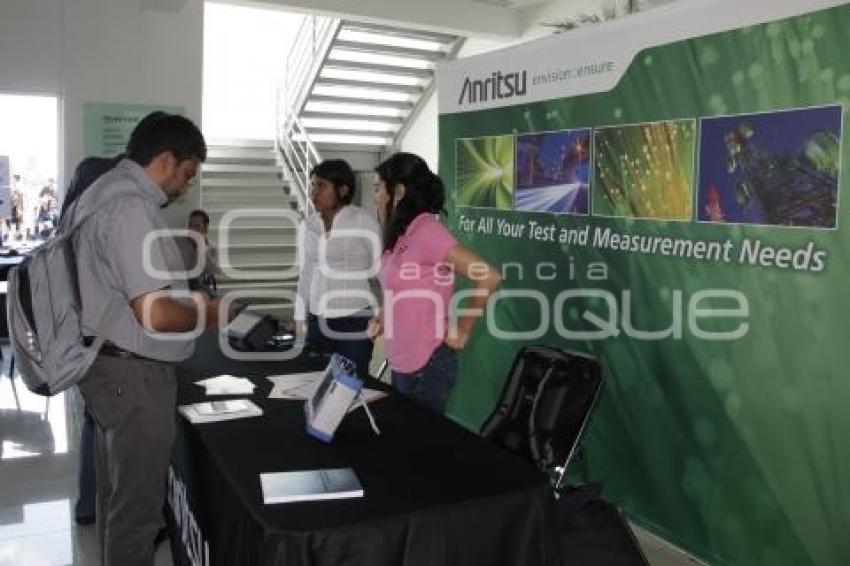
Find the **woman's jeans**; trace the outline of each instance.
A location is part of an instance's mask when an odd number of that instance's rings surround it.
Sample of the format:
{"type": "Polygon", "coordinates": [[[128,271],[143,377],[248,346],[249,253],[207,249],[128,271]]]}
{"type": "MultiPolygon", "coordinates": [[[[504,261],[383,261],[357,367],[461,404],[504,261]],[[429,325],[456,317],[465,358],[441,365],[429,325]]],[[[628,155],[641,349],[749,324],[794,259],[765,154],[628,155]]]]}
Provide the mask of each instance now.
{"type": "Polygon", "coordinates": [[[373,349],[373,341],[366,336],[367,327],[372,315],[370,310],[364,310],[349,316],[337,318],[321,318],[309,313],[307,320],[307,333],[306,342],[307,346],[324,352],[341,354],[355,363],[360,377],[364,378],[369,376],[369,364],[371,360],[373,349]]]}
{"type": "Polygon", "coordinates": [[[456,381],[457,365],[456,352],[442,342],[421,369],[411,373],[392,372],[392,385],[399,392],[415,400],[427,408],[439,414],[443,413],[446,404],[456,381]]]}

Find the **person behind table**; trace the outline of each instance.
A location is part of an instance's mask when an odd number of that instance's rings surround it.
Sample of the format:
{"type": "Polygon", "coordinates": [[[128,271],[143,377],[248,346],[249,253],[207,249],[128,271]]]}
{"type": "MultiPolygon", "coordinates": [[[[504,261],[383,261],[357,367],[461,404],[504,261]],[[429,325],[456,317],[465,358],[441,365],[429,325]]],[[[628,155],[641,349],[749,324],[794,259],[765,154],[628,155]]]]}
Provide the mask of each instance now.
{"type": "Polygon", "coordinates": [[[384,334],[393,387],[435,412],[442,413],[455,383],[457,367],[455,352],[463,348],[489,297],[502,280],[497,270],[459,243],[441,223],[438,214],[443,210],[444,190],[442,182],[419,156],[408,153],[396,153],[376,168],[375,201],[379,218],[383,225],[383,251],[379,276],[384,295],[384,310],[381,317],[375,319],[370,329],[371,335],[384,334]],[[456,327],[450,327],[449,318],[454,272],[472,280],[474,293],[466,306],[468,312],[458,320],[456,327]],[[428,296],[410,296],[415,291],[428,296]]]}
{"type": "Polygon", "coordinates": [[[23,220],[24,202],[24,195],[25,189],[20,175],[14,175],[13,179],[12,194],[11,198],[12,214],[11,223],[15,224],[16,237],[19,236],[21,229],[21,224],[23,220]]]}
{"type": "Polygon", "coordinates": [[[352,203],[356,189],[355,175],[347,161],[334,159],[321,162],[311,170],[311,198],[316,211],[309,216],[301,230],[303,260],[297,290],[297,298],[294,314],[296,333],[303,335],[306,322],[306,346],[339,353],[355,362],[360,376],[367,376],[373,348],[373,343],[366,334],[369,321],[373,315],[369,277],[374,274],[379,254],[379,227],[373,217],[352,203]]]}
{"type": "MultiPolygon", "coordinates": [[[[187,229],[199,234],[204,243],[204,256],[202,269],[199,275],[188,280],[190,290],[199,290],[211,295],[215,294],[216,288],[215,279],[217,264],[214,251],[209,242],[208,233],[210,218],[204,210],[196,209],[191,211],[188,217],[187,229]]],[[[192,237],[179,237],[175,238],[184,261],[187,272],[198,266],[199,256],[198,242],[192,237]]]]}
{"type": "Polygon", "coordinates": [[[54,180],[50,179],[48,184],[40,190],[38,202],[36,206],[36,235],[43,238],[49,236],[51,230],[55,228],[56,222],[58,218],[56,189],[54,180]]]}

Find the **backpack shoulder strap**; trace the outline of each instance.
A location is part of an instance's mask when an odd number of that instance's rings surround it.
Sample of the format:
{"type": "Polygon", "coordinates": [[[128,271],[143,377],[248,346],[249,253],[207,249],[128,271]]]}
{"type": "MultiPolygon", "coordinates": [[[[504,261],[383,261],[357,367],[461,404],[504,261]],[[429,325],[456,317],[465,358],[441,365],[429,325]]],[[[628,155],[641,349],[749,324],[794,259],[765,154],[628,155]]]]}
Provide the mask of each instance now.
{"type": "MultiPolygon", "coordinates": [[[[143,198],[135,186],[128,182],[126,186],[122,185],[105,187],[96,181],[86,191],[81,194],[71,203],[70,207],[61,218],[57,231],[57,237],[69,236],[77,230],[95,214],[118,199],[133,198],[143,198]],[[82,210],[82,217],[77,213],[82,210]],[[86,206],[80,206],[85,201],[86,206]]],[[[109,175],[111,171],[98,178],[98,182],[104,175],[109,175]]]]}

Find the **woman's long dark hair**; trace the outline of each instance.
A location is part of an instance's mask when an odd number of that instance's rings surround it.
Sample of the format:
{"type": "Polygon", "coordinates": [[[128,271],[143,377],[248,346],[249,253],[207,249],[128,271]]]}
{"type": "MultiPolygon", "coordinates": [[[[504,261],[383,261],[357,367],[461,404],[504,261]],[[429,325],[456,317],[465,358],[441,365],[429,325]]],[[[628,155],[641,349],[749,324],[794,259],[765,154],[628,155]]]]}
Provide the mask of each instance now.
{"type": "Polygon", "coordinates": [[[376,172],[385,184],[389,195],[383,230],[383,251],[391,251],[400,237],[415,218],[422,213],[439,213],[443,210],[445,188],[440,178],[431,171],[425,161],[415,154],[401,152],[396,153],[376,167],[376,172]],[[403,184],[406,190],[403,198],[393,207],[394,190],[398,184],[403,184]]]}

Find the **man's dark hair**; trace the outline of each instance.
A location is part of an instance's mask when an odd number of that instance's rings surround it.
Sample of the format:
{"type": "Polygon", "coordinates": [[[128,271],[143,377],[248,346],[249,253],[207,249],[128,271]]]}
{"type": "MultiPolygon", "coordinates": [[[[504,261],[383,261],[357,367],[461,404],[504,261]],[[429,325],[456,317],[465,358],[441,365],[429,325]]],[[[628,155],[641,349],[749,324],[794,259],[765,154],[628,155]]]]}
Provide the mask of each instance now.
{"type": "Polygon", "coordinates": [[[143,167],[148,166],[156,156],[164,152],[171,152],[178,162],[194,158],[202,161],[206,161],[207,149],[203,136],[195,124],[187,118],[178,115],[162,113],[162,116],[148,116],[140,122],[132,132],[126,148],[126,157],[143,167]]]}
{"type": "Polygon", "coordinates": [[[350,204],[353,200],[356,190],[356,180],[355,175],[351,167],[345,160],[337,159],[332,159],[323,161],[312,168],[310,172],[310,177],[315,177],[329,181],[334,186],[338,198],[343,206],[350,204]],[[347,194],[341,196],[340,191],[341,186],[347,186],[348,190],[347,194]]]}
{"type": "Polygon", "coordinates": [[[200,217],[202,220],[205,226],[209,226],[210,220],[209,216],[204,210],[196,209],[191,211],[189,215],[189,219],[196,217],[200,217]]]}

